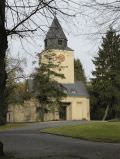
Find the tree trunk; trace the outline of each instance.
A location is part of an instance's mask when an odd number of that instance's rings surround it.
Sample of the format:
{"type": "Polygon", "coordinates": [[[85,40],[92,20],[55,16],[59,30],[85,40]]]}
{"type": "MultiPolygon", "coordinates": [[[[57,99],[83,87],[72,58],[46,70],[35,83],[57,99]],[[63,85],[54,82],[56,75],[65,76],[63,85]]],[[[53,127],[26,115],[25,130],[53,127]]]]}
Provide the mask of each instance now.
{"type": "Polygon", "coordinates": [[[107,117],[109,109],[109,105],[106,106],[108,107],[106,107],[104,115],[102,120],[105,121],[107,117]]]}
{"type": "Polygon", "coordinates": [[[5,0],[0,0],[0,124],[4,124],[6,121],[7,104],[6,99],[6,81],[7,77],[5,67],[5,58],[7,46],[7,37],[5,27],[5,0]]]}

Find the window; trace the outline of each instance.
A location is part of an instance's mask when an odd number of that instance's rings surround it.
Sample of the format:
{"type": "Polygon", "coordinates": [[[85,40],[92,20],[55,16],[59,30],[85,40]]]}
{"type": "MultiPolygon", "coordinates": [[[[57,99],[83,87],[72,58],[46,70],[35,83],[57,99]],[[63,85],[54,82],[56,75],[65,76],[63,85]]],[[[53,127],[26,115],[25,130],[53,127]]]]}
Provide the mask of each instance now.
{"type": "Polygon", "coordinates": [[[77,102],[77,104],[82,104],[82,102],[77,102]]]}
{"type": "Polygon", "coordinates": [[[62,40],[59,39],[58,41],[58,45],[62,45],[62,40]]]}
{"type": "Polygon", "coordinates": [[[76,90],[71,89],[71,93],[74,94],[76,94],[76,90]]]}
{"type": "Polygon", "coordinates": [[[47,46],[47,40],[45,40],[45,49],[47,46]]]}

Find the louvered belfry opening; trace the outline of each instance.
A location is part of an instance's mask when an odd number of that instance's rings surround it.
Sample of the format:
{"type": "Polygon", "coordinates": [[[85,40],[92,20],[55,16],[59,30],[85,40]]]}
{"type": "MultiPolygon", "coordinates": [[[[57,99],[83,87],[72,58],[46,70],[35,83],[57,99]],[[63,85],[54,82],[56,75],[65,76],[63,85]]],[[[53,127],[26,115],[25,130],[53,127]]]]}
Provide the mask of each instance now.
{"type": "Polygon", "coordinates": [[[59,22],[56,16],[55,16],[51,25],[47,33],[44,41],[45,43],[45,49],[55,49],[66,50],[67,48],[67,39],[59,22]]]}

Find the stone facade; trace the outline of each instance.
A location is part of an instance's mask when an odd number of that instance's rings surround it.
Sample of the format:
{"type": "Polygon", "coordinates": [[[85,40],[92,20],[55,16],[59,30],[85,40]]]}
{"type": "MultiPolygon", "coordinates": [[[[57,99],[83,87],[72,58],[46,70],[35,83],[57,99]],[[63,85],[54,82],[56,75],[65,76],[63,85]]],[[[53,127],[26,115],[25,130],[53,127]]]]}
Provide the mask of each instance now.
{"type": "Polygon", "coordinates": [[[38,116],[37,109],[39,106],[37,100],[33,99],[26,101],[23,102],[25,103],[19,104],[10,104],[8,108],[7,119],[8,122],[33,122],[38,120],[38,116]]]}
{"type": "Polygon", "coordinates": [[[66,107],[66,120],[90,120],[90,110],[89,103],[90,105],[89,100],[89,98],[83,97],[71,97],[69,96],[67,97],[61,102],[68,103],[70,104],[66,107]]]}
{"type": "MultiPolygon", "coordinates": [[[[33,98],[32,99],[25,101],[23,102],[25,103],[19,104],[10,104],[8,108],[7,118],[7,122],[13,123],[20,122],[34,122],[41,121],[40,109],[40,105],[38,101],[36,100],[38,99],[33,98]]],[[[47,110],[49,111],[45,113],[44,118],[45,121],[54,120],[59,120],[59,114],[58,110],[54,110],[56,111],[54,112],[50,110],[47,110]]]]}
{"type": "MultiPolygon", "coordinates": [[[[82,97],[67,97],[62,100],[62,104],[60,105],[64,108],[63,112],[64,111],[62,116],[60,115],[62,110],[59,112],[57,108],[55,111],[49,110],[45,113],[44,118],[45,121],[60,120],[90,120],[89,99],[90,98],[82,97]]],[[[10,104],[9,107],[7,115],[7,122],[13,123],[18,122],[34,122],[41,121],[40,108],[39,101],[38,103],[37,99],[33,99],[25,101],[24,102],[23,104],[10,104]]]]}
{"type": "Polygon", "coordinates": [[[40,58],[42,63],[46,63],[44,62],[46,61],[44,57],[46,53],[47,54],[55,54],[55,58],[54,56],[55,59],[53,60],[55,64],[61,63],[60,64],[60,66],[58,66],[62,69],[58,70],[54,70],[57,72],[61,74],[65,74],[64,75],[65,78],[61,79],[63,78],[56,78],[55,76],[55,80],[59,82],[60,83],[74,83],[74,55],[73,51],[64,50],[50,49],[52,50],[43,51],[41,54],[41,58],[40,58]]]}

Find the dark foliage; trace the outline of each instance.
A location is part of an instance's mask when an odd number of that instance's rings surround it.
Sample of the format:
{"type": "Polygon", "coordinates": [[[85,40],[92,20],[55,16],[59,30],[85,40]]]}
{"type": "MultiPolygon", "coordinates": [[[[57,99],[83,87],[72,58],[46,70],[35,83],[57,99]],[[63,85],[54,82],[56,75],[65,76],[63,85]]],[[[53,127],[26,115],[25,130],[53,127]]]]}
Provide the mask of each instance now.
{"type": "Polygon", "coordinates": [[[114,30],[111,27],[110,30],[107,32],[106,37],[103,38],[103,42],[98,52],[98,57],[95,57],[93,61],[93,62],[95,66],[95,71],[92,73],[94,77],[92,80],[91,94],[92,100],[92,117],[95,119],[108,119],[115,118],[120,116],[120,36],[116,34],[114,30]]]}

